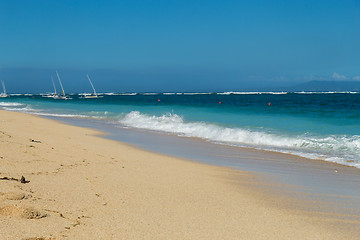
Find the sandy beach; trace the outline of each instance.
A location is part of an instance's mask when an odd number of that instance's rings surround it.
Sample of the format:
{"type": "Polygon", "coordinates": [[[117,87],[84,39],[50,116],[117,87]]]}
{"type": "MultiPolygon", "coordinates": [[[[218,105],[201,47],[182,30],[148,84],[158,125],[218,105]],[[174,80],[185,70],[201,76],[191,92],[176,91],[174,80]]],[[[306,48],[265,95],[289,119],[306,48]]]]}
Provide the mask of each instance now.
{"type": "Polygon", "coordinates": [[[102,134],[94,130],[67,125],[54,121],[20,113],[0,111],[0,239],[268,239],[360,239],[359,233],[354,226],[359,223],[359,219],[349,220],[333,214],[329,217],[295,207],[297,199],[290,199],[268,193],[267,187],[273,183],[264,182],[262,178],[247,172],[212,166],[149,152],[118,142],[98,137],[102,134]]]}

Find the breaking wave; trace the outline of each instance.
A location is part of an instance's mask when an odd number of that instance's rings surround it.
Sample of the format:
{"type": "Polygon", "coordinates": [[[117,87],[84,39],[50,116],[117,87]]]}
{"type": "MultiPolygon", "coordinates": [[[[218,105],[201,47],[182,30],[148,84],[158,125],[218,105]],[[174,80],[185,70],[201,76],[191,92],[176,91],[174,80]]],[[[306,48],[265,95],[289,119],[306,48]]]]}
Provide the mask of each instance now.
{"type": "Polygon", "coordinates": [[[15,102],[0,102],[0,107],[12,107],[23,106],[24,104],[19,103],[15,102]]]}
{"type": "Polygon", "coordinates": [[[180,136],[200,138],[212,142],[238,146],[249,147],[292,154],[315,159],[320,159],[356,167],[360,167],[360,136],[356,135],[351,136],[345,135],[312,136],[302,135],[294,136],[284,135],[239,128],[231,128],[209,123],[199,122],[187,122],[180,116],[176,114],[168,114],[160,116],[149,115],[143,114],[137,111],[132,111],[119,121],[123,125],[131,127],[164,132],[180,136]]]}

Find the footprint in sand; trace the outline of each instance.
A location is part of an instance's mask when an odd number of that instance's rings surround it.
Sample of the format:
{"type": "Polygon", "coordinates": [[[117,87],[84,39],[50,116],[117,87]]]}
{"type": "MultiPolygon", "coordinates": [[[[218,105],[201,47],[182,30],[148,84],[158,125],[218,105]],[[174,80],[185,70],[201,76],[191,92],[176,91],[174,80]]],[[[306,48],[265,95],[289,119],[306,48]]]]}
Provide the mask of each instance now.
{"type": "Polygon", "coordinates": [[[39,219],[47,216],[47,214],[35,209],[31,207],[18,207],[13,205],[10,205],[6,206],[0,207],[0,214],[3,215],[8,216],[12,216],[21,217],[27,219],[39,219]]]}
{"type": "Polygon", "coordinates": [[[54,238],[49,238],[37,237],[34,237],[30,238],[26,238],[21,240],[47,240],[56,239],[54,238]]]}
{"type": "Polygon", "coordinates": [[[12,192],[9,192],[5,193],[0,193],[0,199],[11,200],[21,200],[29,198],[32,195],[28,195],[23,193],[12,192]]]}

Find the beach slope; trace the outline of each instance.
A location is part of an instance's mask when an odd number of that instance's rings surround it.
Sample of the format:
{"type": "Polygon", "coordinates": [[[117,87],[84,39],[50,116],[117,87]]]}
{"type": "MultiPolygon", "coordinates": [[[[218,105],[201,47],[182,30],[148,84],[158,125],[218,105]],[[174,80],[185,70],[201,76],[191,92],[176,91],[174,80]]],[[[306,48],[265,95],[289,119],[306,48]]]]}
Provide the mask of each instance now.
{"type": "Polygon", "coordinates": [[[94,130],[66,125],[55,121],[19,113],[0,111],[0,239],[177,239],[358,239],[359,235],[344,230],[338,225],[339,221],[332,221],[316,214],[303,213],[297,209],[284,208],[274,195],[268,196],[251,189],[252,184],[261,184],[260,178],[246,172],[205,165],[141,150],[122,143],[101,138],[100,133],[94,130]]]}

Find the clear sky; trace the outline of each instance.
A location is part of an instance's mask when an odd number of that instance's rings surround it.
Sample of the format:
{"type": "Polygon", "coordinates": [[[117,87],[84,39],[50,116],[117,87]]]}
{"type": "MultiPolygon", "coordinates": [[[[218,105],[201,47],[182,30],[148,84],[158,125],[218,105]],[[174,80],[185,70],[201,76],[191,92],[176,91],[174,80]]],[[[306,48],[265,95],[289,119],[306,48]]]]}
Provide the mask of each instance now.
{"type": "Polygon", "coordinates": [[[50,91],[52,86],[50,79],[51,75],[55,76],[55,69],[59,70],[65,89],[75,92],[91,91],[85,75],[89,73],[98,91],[213,91],[240,90],[272,86],[289,85],[310,80],[360,80],[360,0],[271,0],[239,0],[235,1],[217,0],[120,0],[116,1],[86,0],[0,0],[0,79],[4,80],[9,92],[33,92],[50,91]]]}

